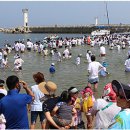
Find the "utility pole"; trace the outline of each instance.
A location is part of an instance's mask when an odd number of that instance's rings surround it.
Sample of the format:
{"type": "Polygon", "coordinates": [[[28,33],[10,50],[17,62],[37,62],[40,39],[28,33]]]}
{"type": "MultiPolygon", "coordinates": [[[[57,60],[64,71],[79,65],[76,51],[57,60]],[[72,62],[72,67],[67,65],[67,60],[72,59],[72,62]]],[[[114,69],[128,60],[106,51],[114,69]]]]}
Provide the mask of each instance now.
{"type": "Polygon", "coordinates": [[[109,26],[109,17],[107,5],[107,2],[105,2],[106,6],[106,11],[108,24],[109,26]]]}

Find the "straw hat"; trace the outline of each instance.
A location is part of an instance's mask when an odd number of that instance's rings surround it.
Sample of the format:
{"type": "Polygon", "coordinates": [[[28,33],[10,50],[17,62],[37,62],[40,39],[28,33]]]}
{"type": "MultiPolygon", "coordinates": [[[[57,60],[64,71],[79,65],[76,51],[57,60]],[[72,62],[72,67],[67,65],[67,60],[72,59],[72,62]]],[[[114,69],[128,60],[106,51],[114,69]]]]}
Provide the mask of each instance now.
{"type": "Polygon", "coordinates": [[[57,87],[57,85],[53,82],[49,81],[47,82],[43,82],[38,85],[39,88],[42,93],[49,95],[51,93],[56,91],[57,87]]]}

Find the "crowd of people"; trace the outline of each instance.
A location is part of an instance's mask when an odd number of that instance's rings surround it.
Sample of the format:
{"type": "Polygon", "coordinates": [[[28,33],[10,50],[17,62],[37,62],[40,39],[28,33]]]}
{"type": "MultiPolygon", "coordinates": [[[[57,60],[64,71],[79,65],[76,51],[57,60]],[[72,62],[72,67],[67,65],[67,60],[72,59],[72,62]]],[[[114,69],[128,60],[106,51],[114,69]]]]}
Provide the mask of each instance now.
{"type": "Polygon", "coordinates": [[[68,89],[63,91],[60,95],[56,95],[57,86],[54,82],[50,81],[46,81],[43,73],[39,72],[32,75],[36,84],[29,88],[26,82],[20,81],[18,77],[14,75],[9,76],[6,80],[6,85],[8,89],[8,94],[5,88],[5,82],[2,80],[0,80],[0,128],[3,129],[35,129],[37,121],[39,115],[41,125],[41,129],[61,129],[76,129],[80,128],[85,129],[85,128],[92,129],[90,128],[101,129],[130,129],[130,86],[122,83],[114,79],[111,83],[105,84],[103,92],[101,98],[95,99],[93,91],[90,86],[86,86],[83,90],[79,90],[75,87],[71,87],[68,89]],[[31,116],[30,118],[31,122],[29,126],[28,112],[31,111],[31,116]],[[21,87],[25,89],[26,93],[20,93],[21,87]],[[85,124],[84,122],[82,113],[84,113],[86,120],[85,124]]]}
{"type": "MultiPolygon", "coordinates": [[[[106,47],[110,49],[110,50],[117,49],[115,50],[125,49],[130,47],[130,35],[128,34],[109,34],[111,35],[99,36],[92,36],[94,37],[86,36],[73,38],[59,38],[57,37],[53,39],[49,38],[43,39],[43,41],[32,41],[29,39],[26,40],[28,41],[16,41],[15,40],[14,45],[6,44],[4,48],[2,49],[0,49],[0,68],[5,68],[9,67],[8,59],[7,56],[13,51],[11,50],[15,51],[16,55],[14,57],[16,61],[16,63],[14,60],[14,66],[13,70],[16,71],[21,70],[22,68],[23,61],[20,55],[23,53],[25,53],[27,51],[32,51],[38,53],[43,56],[45,57],[49,55],[51,55],[53,60],[57,62],[62,62],[62,60],[71,59],[73,55],[71,49],[72,51],[73,47],[79,46],[83,46],[87,45],[92,47],[93,48],[97,46],[99,47],[99,56],[103,57],[106,56],[106,47]],[[61,50],[62,47],[62,52],[61,50]]],[[[86,56],[85,56],[88,63],[92,62],[91,61],[91,55],[94,54],[91,50],[87,50],[86,52],[86,56]]],[[[82,54],[76,54],[75,64],[78,65],[82,64],[81,63],[81,60],[82,54]]],[[[125,64],[125,68],[126,72],[128,72],[130,68],[129,61],[129,51],[128,54],[128,58],[125,64]]]]}
{"type": "MultiPolygon", "coordinates": [[[[89,50],[87,50],[86,55],[88,75],[88,82],[86,86],[80,90],[75,87],[70,86],[66,89],[62,91],[61,95],[56,95],[56,93],[58,86],[53,82],[45,79],[43,72],[38,72],[32,75],[34,81],[34,85],[29,87],[27,83],[20,80],[16,75],[12,75],[8,77],[5,81],[1,79],[0,82],[0,129],[35,129],[36,127],[38,115],[40,119],[41,129],[85,129],[85,128],[89,129],[93,128],[98,129],[130,129],[130,86],[122,83],[120,81],[114,80],[104,86],[103,92],[100,98],[95,99],[94,93],[98,92],[99,75],[105,76],[110,73],[105,68],[109,65],[104,61],[100,64],[96,59],[96,55],[89,50]],[[32,113],[29,120],[28,116],[28,112],[32,113]],[[26,94],[21,92],[21,88],[25,90],[26,94]],[[8,89],[8,94],[5,88],[5,85],[8,89]],[[83,120],[85,116],[86,120],[83,120]]],[[[130,45],[130,36],[125,34],[124,35],[118,34],[111,35],[90,37],[57,39],[47,39],[42,42],[41,41],[37,41],[33,44],[29,38],[26,44],[21,41],[16,41],[13,47],[6,45],[4,49],[0,49],[0,67],[5,69],[9,67],[8,58],[8,54],[10,54],[12,50],[15,51],[14,62],[14,66],[13,71],[22,71],[22,65],[24,62],[20,55],[26,51],[31,51],[36,52],[44,56],[48,56],[50,54],[54,60],[60,63],[64,60],[71,59],[72,56],[71,49],[76,46],[84,45],[88,45],[92,47],[99,46],[99,56],[103,57],[107,56],[105,46],[109,46],[111,50],[114,49],[124,49],[128,46],[129,49],[130,45]],[[60,48],[64,48],[65,48],[61,54],[60,48]]],[[[126,72],[130,72],[130,54],[128,50],[128,58],[124,63],[126,72]]],[[[52,75],[56,72],[55,63],[51,63],[49,71],[52,75]]],[[[78,54],[75,60],[75,64],[78,66],[80,65],[82,54],[78,54]]]]}

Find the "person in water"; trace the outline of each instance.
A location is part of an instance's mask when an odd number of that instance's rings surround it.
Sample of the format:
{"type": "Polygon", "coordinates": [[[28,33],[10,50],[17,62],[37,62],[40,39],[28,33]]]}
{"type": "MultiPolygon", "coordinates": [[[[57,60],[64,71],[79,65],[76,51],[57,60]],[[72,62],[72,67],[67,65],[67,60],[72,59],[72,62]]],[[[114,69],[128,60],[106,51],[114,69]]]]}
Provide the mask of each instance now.
{"type": "Polygon", "coordinates": [[[55,64],[53,63],[51,63],[51,65],[49,69],[49,71],[51,74],[55,73],[56,69],[55,71],[55,64]]]}
{"type": "Polygon", "coordinates": [[[124,66],[125,64],[125,72],[130,72],[130,54],[126,60],[124,66]]]}
{"type": "Polygon", "coordinates": [[[103,69],[102,67],[99,71],[99,75],[104,77],[108,75],[109,73],[106,68],[108,65],[105,61],[102,63],[103,69]]]}

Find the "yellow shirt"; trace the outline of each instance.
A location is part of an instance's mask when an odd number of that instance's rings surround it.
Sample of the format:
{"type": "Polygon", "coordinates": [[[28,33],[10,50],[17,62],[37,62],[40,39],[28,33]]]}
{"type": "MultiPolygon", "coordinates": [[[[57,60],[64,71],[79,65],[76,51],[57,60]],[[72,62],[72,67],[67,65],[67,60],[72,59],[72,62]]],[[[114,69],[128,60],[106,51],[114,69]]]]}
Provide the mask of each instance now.
{"type": "Polygon", "coordinates": [[[83,101],[83,112],[87,113],[89,109],[89,108],[93,107],[93,101],[91,96],[87,97],[89,98],[84,98],[83,101]]]}
{"type": "Polygon", "coordinates": [[[75,102],[74,108],[77,109],[81,110],[81,103],[80,98],[77,98],[75,102]]]}

